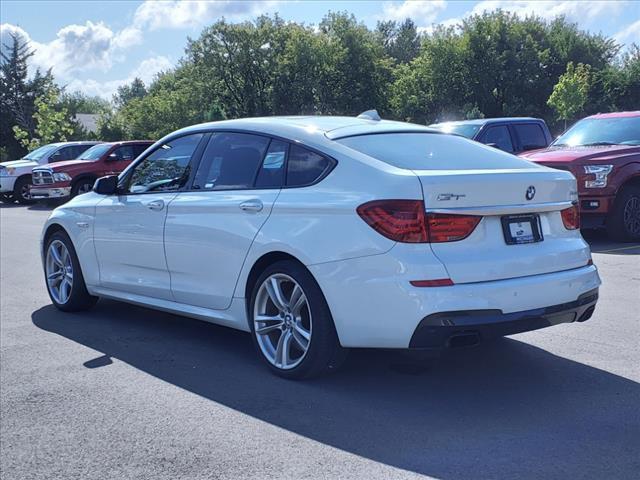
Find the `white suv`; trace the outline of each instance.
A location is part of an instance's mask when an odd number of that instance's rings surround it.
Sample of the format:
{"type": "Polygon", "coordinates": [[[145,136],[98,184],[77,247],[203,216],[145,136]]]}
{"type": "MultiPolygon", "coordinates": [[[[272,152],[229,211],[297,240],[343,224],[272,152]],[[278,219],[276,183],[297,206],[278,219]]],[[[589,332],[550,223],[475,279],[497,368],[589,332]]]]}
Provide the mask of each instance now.
{"type": "Polygon", "coordinates": [[[276,374],[291,378],[309,377],[339,365],[347,347],[434,349],[474,344],[483,339],[526,331],[560,323],[588,320],[595,307],[600,279],[578,227],[575,178],[569,173],[543,167],[465,138],[443,134],[423,126],[378,120],[373,113],[364,117],[291,117],[236,120],[198,125],[175,132],[160,140],[118,177],[103,177],[96,182],[95,191],[78,197],[54,211],[43,229],[42,252],[48,290],[53,303],[64,312],[88,308],[103,296],[176,313],[251,332],[259,355],[276,374]]]}
{"type": "Polygon", "coordinates": [[[27,154],[22,159],[0,163],[0,199],[9,202],[16,200],[20,203],[27,203],[31,202],[30,192],[32,180],[32,169],[37,166],[74,159],[90,147],[101,142],[86,142],[64,142],[48,144],[38,148],[27,154]]]}

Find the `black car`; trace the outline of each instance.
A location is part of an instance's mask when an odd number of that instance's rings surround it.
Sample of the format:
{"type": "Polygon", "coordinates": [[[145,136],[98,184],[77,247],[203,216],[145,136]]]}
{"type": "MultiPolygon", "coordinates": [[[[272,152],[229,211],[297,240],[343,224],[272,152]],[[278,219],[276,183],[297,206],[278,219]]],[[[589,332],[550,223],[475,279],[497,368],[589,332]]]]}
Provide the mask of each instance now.
{"type": "Polygon", "coordinates": [[[552,142],[552,137],[544,120],[536,118],[520,117],[507,117],[505,118],[490,118],[438,123],[430,125],[430,127],[449,133],[460,135],[514,154],[529,150],[546,148],[552,142]]]}

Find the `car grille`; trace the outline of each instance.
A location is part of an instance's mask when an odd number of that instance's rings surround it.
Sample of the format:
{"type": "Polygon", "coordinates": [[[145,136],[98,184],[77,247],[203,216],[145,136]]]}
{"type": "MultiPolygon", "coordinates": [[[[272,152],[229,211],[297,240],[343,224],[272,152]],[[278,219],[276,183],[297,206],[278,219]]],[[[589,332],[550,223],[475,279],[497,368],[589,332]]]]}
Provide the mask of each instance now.
{"type": "Polygon", "coordinates": [[[52,173],[48,171],[42,171],[34,170],[32,173],[32,184],[37,185],[52,184],[53,180],[52,173]]]}

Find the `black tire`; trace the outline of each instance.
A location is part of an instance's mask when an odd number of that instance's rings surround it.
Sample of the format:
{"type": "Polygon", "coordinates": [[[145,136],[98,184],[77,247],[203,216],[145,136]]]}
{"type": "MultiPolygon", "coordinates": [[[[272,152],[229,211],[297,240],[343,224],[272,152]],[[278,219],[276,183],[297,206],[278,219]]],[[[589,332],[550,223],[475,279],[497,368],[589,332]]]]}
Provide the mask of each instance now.
{"type": "Polygon", "coordinates": [[[14,203],[14,200],[13,193],[3,193],[1,194],[0,195],[0,202],[7,203],[14,203]]]}
{"type": "Polygon", "coordinates": [[[66,312],[75,312],[87,310],[94,306],[98,300],[98,297],[93,296],[88,293],[76,252],[74,247],[68,235],[63,231],[57,231],[47,238],[45,245],[44,255],[45,261],[45,285],[50,298],[55,307],[66,312]],[[73,271],[73,280],[70,293],[67,300],[63,303],[59,302],[52,293],[47,278],[47,272],[46,268],[47,260],[47,255],[50,245],[55,241],[62,242],[67,249],[70,257],[73,271]]]}
{"type": "Polygon", "coordinates": [[[330,311],[321,289],[313,277],[304,266],[293,260],[284,260],[275,263],[266,268],[259,277],[253,287],[248,306],[249,320],[253,342],[259,356],[273,373],[284,378],[297,380],[319,376],[338,369],[346,358],[347,350],[340,346],[338,338],[330,311]],[[313,320],[312,332],[308,348],[301,362],[290,370],[277,367],[265,356],[258,342],[258,336],[255,331],[254,318],[254,308],[259,290],[264,281],[274,274],[283,274],[294,279],[302,289],[313,320]]]}
{"type": "Polygon", "coordinates": [[[606,222],[607,232],[611,239],[623,242],[635,242],[640,241],[640,186],[627,186],[622,189],[616,197],[613,208],[608,217],[606,222]]]}
{"type": "Polygon", "coordinates": [[[86,178],[82,178],[74,183],[71,190],[71,197],[73,198],[79,194],[86,193],[92,189],[96,179],[86,178]],[[88,187],[88,190],[84,190],[82,189],[88,187]]]}
{"type": "Polygon", "coordinates": [[[17,179],[14,186],[13,197],[16,200],[21,204],[31,204],[35,202],[32,200],[29,192],[31,187],[31,178],[28,176],[22,176],[17,179]]]}

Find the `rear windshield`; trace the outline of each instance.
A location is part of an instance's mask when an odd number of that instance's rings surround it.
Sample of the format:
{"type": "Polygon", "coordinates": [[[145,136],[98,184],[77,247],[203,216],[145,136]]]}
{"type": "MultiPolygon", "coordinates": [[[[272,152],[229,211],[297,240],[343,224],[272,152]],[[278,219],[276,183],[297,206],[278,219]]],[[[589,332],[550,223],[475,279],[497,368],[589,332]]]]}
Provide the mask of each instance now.
{"type": "Polygon", "coordinates": [[[441,131],[445,133],[450,133],[460,135],[469,138],[473,138],[478,131],[481,127],[481,125],[475,124],[463,124],[444,123],[440,124],[431,125],[431,127],[441,131]]]}
{"type": "Polygon", "coordinates": [[[415,170],[457,170],[462,169],[469,170],[531,168],[535,168],[532,163],[505,152],[462,137],[432,133],[382,133],[341,138],[336,141],[355,150],[399,168],[415,170]]]}

